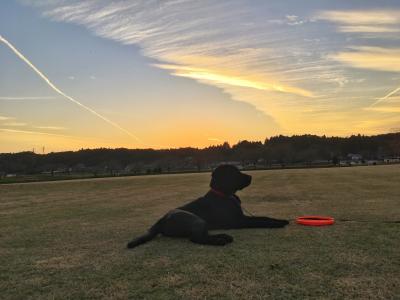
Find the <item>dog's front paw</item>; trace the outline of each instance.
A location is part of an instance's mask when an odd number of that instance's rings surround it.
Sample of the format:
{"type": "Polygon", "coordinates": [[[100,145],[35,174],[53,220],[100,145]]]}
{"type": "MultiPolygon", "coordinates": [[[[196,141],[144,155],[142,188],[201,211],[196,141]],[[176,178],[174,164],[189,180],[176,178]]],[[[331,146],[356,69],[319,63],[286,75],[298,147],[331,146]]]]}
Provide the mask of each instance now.
{"type": "Polygon", "coordinates": [[[230,243],[230,242],[223,238],[215,237],[213,237],[211,245],[212,244],[218,246],[223,246],[230,243]]]}
{"type": "Polygon", "coordinates": [[[290,222],[287,220],[282,220],[281,222],[283,226],[289,225],[290,222]]]}
{"type": "Polygon", "coordinates": [[[214,235],[215,237],[220,238],[224,240],[228,243],[232,243],[233,241],[233,237],[227,234],[218,234],[214,235]]]}

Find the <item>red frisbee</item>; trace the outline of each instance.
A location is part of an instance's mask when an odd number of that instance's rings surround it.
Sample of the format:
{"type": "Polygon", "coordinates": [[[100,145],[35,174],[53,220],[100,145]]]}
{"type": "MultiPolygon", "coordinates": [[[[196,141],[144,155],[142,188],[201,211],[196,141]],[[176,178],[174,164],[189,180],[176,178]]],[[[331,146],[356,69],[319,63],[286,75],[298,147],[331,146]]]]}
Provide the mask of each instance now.
{"type": "Polygon", "coordinates": [[[309,226],[323,226],[335,224],[333,223],[335,222],[334,218],[326,216],[301,216],[303,217],[299,217],[296,219],[296,223],[299,224],[309,226]]]}

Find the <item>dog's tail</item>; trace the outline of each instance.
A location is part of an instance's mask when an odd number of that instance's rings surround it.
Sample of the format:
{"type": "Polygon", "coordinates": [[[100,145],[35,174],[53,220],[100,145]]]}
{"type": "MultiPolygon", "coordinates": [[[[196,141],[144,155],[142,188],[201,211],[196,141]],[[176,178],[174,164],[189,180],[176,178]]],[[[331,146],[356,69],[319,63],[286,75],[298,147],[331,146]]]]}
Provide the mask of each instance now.
{"type": "Polygon", "coordinates": [[[147,233],[141,236],[136,238],[127,244],[127,248],[131,249],[147,242],[153,239],[160,233],[160,229],[161,223],[163,220],[163,218],[158,221],[149,229],[147,233]]]}

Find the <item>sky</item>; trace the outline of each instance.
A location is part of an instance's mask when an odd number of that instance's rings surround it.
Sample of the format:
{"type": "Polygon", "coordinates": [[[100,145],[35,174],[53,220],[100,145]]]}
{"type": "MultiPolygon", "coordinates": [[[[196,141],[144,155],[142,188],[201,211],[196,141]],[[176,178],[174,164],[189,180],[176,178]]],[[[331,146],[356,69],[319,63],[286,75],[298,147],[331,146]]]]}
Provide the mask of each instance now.
{"type": "Polygon", "coordinates": [[[202,147],[228,142],[234,144],[241,140],[261,140],[274,135],[312,134],[332,136],[369,135],[400,131],[400,1],[298,0],[207,1],[177,0],[163,1],[147,0],[141,1],[11,0],[0,2],[0,152],[35,151],[39,153],[102,147],[151,148],[202,147]]]}

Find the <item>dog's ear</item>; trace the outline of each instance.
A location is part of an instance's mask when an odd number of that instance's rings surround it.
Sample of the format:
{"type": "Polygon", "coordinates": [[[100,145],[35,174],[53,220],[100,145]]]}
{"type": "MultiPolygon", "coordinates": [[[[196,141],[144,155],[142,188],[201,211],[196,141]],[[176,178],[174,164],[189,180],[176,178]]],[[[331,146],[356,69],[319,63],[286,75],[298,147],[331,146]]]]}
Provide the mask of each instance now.
{"type": "Polygon", "coordinates": [[[250,185],[251,181],[251,176],[240,172],[238,168],[232,165],[220,165],[213,171],[210,186],[212,188],[220,191],[227,195],[232,195],[237,191],[242,189],[250,185]]]}

